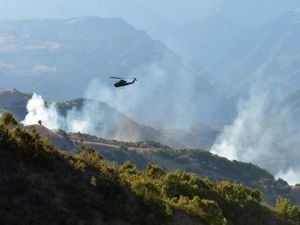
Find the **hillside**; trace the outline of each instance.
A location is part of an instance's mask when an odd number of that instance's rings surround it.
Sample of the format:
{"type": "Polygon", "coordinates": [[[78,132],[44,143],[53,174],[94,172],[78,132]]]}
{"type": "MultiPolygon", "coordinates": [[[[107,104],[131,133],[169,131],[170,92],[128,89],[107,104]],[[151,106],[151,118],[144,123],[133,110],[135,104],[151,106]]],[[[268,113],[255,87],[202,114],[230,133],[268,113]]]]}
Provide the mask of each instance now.
{"type": "MultiPolygon", "coordinates": [[[[175,141],[170,137],[165,136],[163,133],[149,126],[145,126],[140,124],[123,114],[118,111],[114,108],[105,103],[86,99],[77,99],[73,100],[55,103],[61,115],[65,116],[71,111],[75,109],[80,112],[80,111],[85,112],[86,107],[92,108],[97,112],[91,112],[89,116],[94,117],[94,132],[89,133],[105,138],[116,139],[122,141],[154,141],[158,142],[175,147],[180,147],[184,146],[184,143],[175,141]]],[[[66,130],[63,126],[62,130],[66,130]]]]}
{"type": "MultiPolygon", "coordinates": [[[[192,21],[184,23],[178,28],[168,32],[172,33],[164,35],[177,41],[169,44],[167,38],[164,38],[168,44],[173,47],[180,56],[198,71],[204,71],[200,75],[211,81],[215,81],[215,78],[236,66],[240,62],[249,54],[253,51],[257,50],[253,44],[252,40],[256,37],[257,33],[266,29],[266,24],[274,20],[281,15],[289,11],[300,7],[299,1],[295,0],[289,0],[285,1],[277,0],[265,0],[262,2],[257,0],[249,1],[232,0],[228,1],[223,1],[215,6],[210,12],[204,15],[199,14],[198,18],[192,21]]],[[[268,40],[272,42],[278,38],[278,33],[273,33],[268,40]]],[[[282,24],[274,24],[276,30],[282,24]]],[[[290,44],[297,48],[295,42],[290,44]]],[[[258,54],[257,61],[261,60],[258,54]]],[[[218,91],[224,91],[221,87],[218,91]]],[[[269,45],[266,41],[264,44],[269,45]]],[[[240,77],[243,77],[240,73],[240,77]]]]}
{"type": "Polygon", "coordinates": [[[298,161],[299,157],[300,135],[298,125],[300,120],[299,116],[300,102],[299,90],[288,95],[275,100],[270,94],[255,92],[249,99],[242,102],[239,107],[239,111],[236,119],[230,126],[226,127],[218,138],[215,145],[212,148],[212,152],[230,159],[235,159],[240,161],[251,162],[261,167],[266,169],[276,176],[288,180],[289,183],[294,184],[298,183],[300,179],[299,174],[299,165],[298,161]]]}
{"type": "Polygon", "coordinates": [[[22,120],[26,114],[27,113],[26,108],[27,103],[30,98],[31,98],[32,94],[28,94],[22,93],[18,91],[15,89],[6,89],[0,88],[0,113],[2,113],[6,111],[9,111],[13,113],[18,120],[22,120]]]}
{"type": "Polygon", "coordinates": [[[174,126],[190,125],[195,122],[206,124],[210,126],[219,127],[229,120],[233,106],[229,100],[218,94],[207,81],[199,77],[197,72],[193,72],[186,67],[178,56],[163,43],[153,39],[145,32],[135,28],[122,19],[116,18],[83,17],[83,18],[48,20],[0,20],[0,75],[2,87],[12,87],[25,92],[34,92],[40,94],[49,101],[62,101],[69,99],[84,97],[92,98],[108,103],[141,123],[153,126],[174,126]],[[136,77],[138,81],[135,85],[124,89],[114,89],[113,81],[109,76],[126,77],[136,77]],[[148,111],[153,111],[150,116],[148,111]]]}
{"type": "MultiPolygon", "coordinates": [[[[165,130],[160,130],[138,123],[132,119],[105,103],[100,101],[94,101],[81,98],[77,99],[67,101],[56,102],[56,107],[58,112],[61,116],[61,120],[60,129],[70,131],[65,123],[61,122],[67,120],[66,117],[72,117],[75,119],[88,121],[89,117],[92,128],[88,131],[92,134],[105,138],[113,138],[122,141],[155,141],[177,148],[186,146],[202,148],[207,148],[211,146],[215,139],[217,131],[213,130],[207,126],[201,125],[192,129],[188,132],[181,130],[176,130],[176,133],[171,133],[165,130]]],[[[29,99],[31,98],[32,94],[26,94],[14,89],[0,89],[0,109],[2,112],[9,111],[13,113],[19,121],[22,121],[25,117],[27,113],[26,106],[29,99]]],[[[36,119],[35,124],[40,119],[36,119]]],[[[76,133],[79,130],[75,130],[76,133]]]]}
{"type": "Polygon", "coordinates": [[[50,99],[62,100],[67,98],[82,97],[90,81],[94,78],[105,78],[113,75],[126,76],[135,68],[142,64],[146,64],[155,62],[159,63],[163,57],[168,57],[178,64],[179,58],[160,42],[152,40],[145,32],[136,29],[121,19],[115,18],[108,19],[93,17],[52,20],[23,20],[25,21],[3,20],[0,21],[0,61],[1,77],[4,81],[3,86],[14,87],[21,90],[38,92],[50,99]]]}
{"type": "Polygon", "coordinates": [[[297,90],[300,84],[299,75],[300,68],[299,67],[299,22],[300,14],[298,9],[287,13],[273,20],[263,27],[260,32],[248,46],[244,50],[243,54],[239,55],[235,62],[226,70],[220,73],[215,80],[214,83],[218,90],[230,96],[235,97],[242,96],[248,93],[249,89],[252,85],[256,85],[260,87],[265,87],[269,89],[275,89],[285,94],[289,94],[297,90]]]}
{"type": "MultiPolygon", "coordinates": [[[[187,171],[191,171],[203,176],[207,176],[214,180],[220,180],[224,179],[243,183],[248,186],[257,188],[264,192],[268,201],[273,204],[278,195],[282,195],[291,196],[291,188],[284,182],[280,181],[276,181],[272,175],[250,164],[235,163],[218,157],[199,149],[201,145],[203,150],[214,138],[217,133],[209,128],[201,129],[202,125],[198,127],[196,126],[188,133],[180,131],[165,130],[157,130],[150,127],[141,125],[120,113],[118,111],[104,103],[92,101],[92,107],[97,116],[91,120],[94,126],[100,128],[94,130],[94,134],[103,139],[93,138],[91,143],[87,142],[92,136],[86,135],[82,137],[75,133],[71,136],[64,131],[66,127],[62,125],[59,131],[55,133],[43,126],[34,126],[41,135],[49,138],[54,145],[61,149],[67,149],[77,153],[80,148],[80,140],[88,143],[108,159],[123,164],[127,158],[136,163],[140,169],[145,168],[148,162],[154,161],[169,170],[180,168],[187,171]],[[150,149],[142,147],[131,151],[127,151],[128,141],[142,143],[154,143],[155,148],[150,144],[150,149]],[[176,151],[167,147],[161,150],[159,143],[173,147],[181,148],[184,146],[196,147],[196,150],[180,151],[176,151]],[[109,143],[103,138],[120,140],[112,142],[114,144],[109,143]],[[126,147],[120,150],[120,146],[126,147]],[[77,140],[77,145],[73,143],[77,140]],[[119,141],[127,141],[123,143],[119,141]],[[117,120],[111,118],[118,118],[117,120]]],[[[284,157],[289,164],[284,163],[285,161],[279,160],[275,157],[268,157],[269,166],[273,166],[280,165],[282,169],[297,165],[297,157],[298,136],[295,132],[271,150],[278,151],[277,156],[284,157]],[[290,149],[283,156],[282,152],[282,147],[290,149]]],[[[57,103],[57,108],[62,116],[66,116],[67,112],[72,112],[70,115],[74,116],[76,111],[84,117],[91,117],[79,110],[87,104],[84,99],[78,99],[76,100],[68,101],[57,103]]],[[[3,99],[0,95],[0,102],[17,102],[21,105],[25,105],[29,95],[23,94],[14,90],[2,89],[3,99]]],[[[293,105],[293,122],[298,116],[298,93],[273,103],[272,112],[278,112],[278,109],[285,108],[283,104],[293,105]]],[[[288,121],[274,118],[274,116],[267,116],[273,121],[272,131],[278,126],[280,130],[284,127],[291,125],[284,125],[288,121]]],[[[9,110],[9,108],[0,105],[3,110],[9,110]]],[[[281,113],[274,113],[280,117],[281,113]]],[[[289,129],[290,132],[294,131],[289,129]]]]}
{"type": "Polygon", "coordinates": [[[146,168],[149,163],[154,163],[159,165],[169,171],[180,169],[186,171],[195,173],[202,177],[207,177],[212,180],[217,181],[228,180],[233,182],[242,183],[247,186],[258,189],[264,193],[265,200],[271,204],[275,204],[276,200],[279,196],[286,196],[292,198],[300,205],[300,199],[296,191],[289,186],[287,182],[281,179],[276,180],[269,172],[251,163],[244,163],[236,161],[231,161],[210,153],[205,150],[197,149],[186,149],[176,150],[164,145],[151,141],[129,142],[122,142],[114,140],[109,140],[85,134],[77,133],[53,132],[41,126],[36,125],[26,128],[30,130],[34,128],[39,132],[42,137],[46,137],[55,144],[56,147],[63,150],[72,144],[70,150],[74,152],[79,152],[80,146],[83,145],[90,146],[110,161],[116,162],[120,165],[129,160],[133,162],[138,168],[142,170],[146,168]],[[60,135],[60,141],[58,142],[56,137],[60,135]]]}
{"type": "Polygon", "coordinates": [[[197,148],[210,149],[210,148],[214,143],[219,133],[220,132],[216,130],[211,128],[206,125],[202,124],[199,124],[192,127],[191,126],[188,130],[168,129],[160,129],[161,132],[166,136],[175,140],[176,140],[181,143],[184,143],[185,146],[189,148],[197,148]]]}
{"type": "Polygon", "coordinates": [[[300,212],[289,200],[282,198],[278,199],[275,209],[263,204],[260,192],[247,188],[243,185],[230,183],[226,181],[216,183],[198,177],[194,174],[180,171],[167,172],[157,165],[149,164],[145,170],[140,171],[129,161],[120,166],[104,161],[102,157],[91,148],[83,146],[78,154],[58,151],[34,131],[28,133],[21,128],[10,114],[4,113],[0,121],[0,166],[1,170],[0,189],[0,219],[2,224],[36,224],[42,222],[46,224],[134,224],[144,225],[167,224],[215,225],[238,224],[250,225],[254,223],[260,225],[299,225],[300,212]]]}

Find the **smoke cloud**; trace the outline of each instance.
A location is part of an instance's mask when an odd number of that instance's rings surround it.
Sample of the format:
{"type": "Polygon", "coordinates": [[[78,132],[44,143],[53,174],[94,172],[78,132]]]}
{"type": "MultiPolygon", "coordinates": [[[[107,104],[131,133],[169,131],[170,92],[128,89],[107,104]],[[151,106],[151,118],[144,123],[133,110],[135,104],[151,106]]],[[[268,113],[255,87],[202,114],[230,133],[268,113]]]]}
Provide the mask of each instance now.
{"type": "Polygon", "coordinates": [[[213,89],[210,84],[191,72],[180,66],[176,68],[176,62],[170,60],[165,57],[163,65],[153,64],[143,65],[133,70],[127,77],[137,77],[137,82],[133,85],[118,89],[112,88],[114,80],[113,79],[108,87],[102,80],[94,80],[90,85],[86,94],[87,98],[103,101],[116,108],[138,122],[147,125],[158,128],[172,128],[185,129],[198,124],[203,123],[213,127],[219,127],[229,120],[231,114],[230,109],[231,105],[226,100],[221,98],[213,89]]]}
{"type": "MultiPolygon", "coordinates": [[[[41,96],[34,94],[27,106],[28,114],[23,122],[25,125],[36,124],[38,120],[41,120],[43,125],[51,129],[62,129],[68,132],[80,132],[107,138],[113,138],[126,141],[149,140],[153,140],[160,141],[164,144],[169,144],[166,137],[154,130],[139,125],[128,118],[131,118],[140,124],[156,128],[164,128],[189,129],[203,123],[210,125],[221,124],[227,119],[225,115],[231,114],[225,111],[228,105],[222,104],[221,97],[217,95],[209,84],[194,74],[186,70],[179,61],[171,57],[162,56],[162,64],[154,63],[144,64],[131,71],[126,77],[137,77],[137,82],[132,85],[121,88],[115,88],[113,85],[116,80],[110,79],[106,77],[102,79],[94,79],[90,84],[85,95],[85,99],[90,99],[85,101],[82,107],[68,108],[67,112],[62,113],[59,107],[60,103],[46,104],[41,96]]],[[[107,76],[116,76],[114,73],[107,76]]]]}
{"type": "Polygon", "coordinates": [[[28,102],[26,107],[28,112],[28,113],[25,118],[21,123],[25,125],[29,125],[36,124],[39,120],[43,121],[44,126],[48,127],[50,129],[59,129],[60,127],[60,123],[59,114],[56,108],[55,104],[50,104],[50,106],[46,107],[46,104],[42,96],[38,95],[35,92],[32,97],[28,102]]]}
{"type": "Polygon", "coordinates": [[[47,105],[40,95],[34,94],[28,103],[27,108],[28,114],[23,122],[25,125],[32,124],[36,124],[38,120],[42,120],[44,125],[50,129],[63,129],[70,132],[77,131],[100,135],[104,133],[95,124],[114,124],[116,127],[119,122],[116,115],[108,118],[96,102],[105,102],[136,121],[142,124],[157,127],[171,127],[184,128],[198,123],[208,117],[212,114],[212,110],[209,110],[209,105],[210,93],[202,93],[198,95],[195,93],[200,93],[196,84],[198,82],[196,76],[190,76],[184,71],[176,72],[176,75],[172,74],[176,79],[171,78],[170,72],[155,63],[150,65],[144,65],[134,70],[128,77],[137,77],[137,82],[133,85],[127,86],[123,88],[114,88],[113,83],[117,80],[113,80],[108,84],[102,80],[94,79],[90,84],[84,97],[95,101],[87,101],[81,109],[73,109],[68,111],[64,116],[59,113],[59,111],[54,103],[47,105]],[[206,110],[199,110],[205,105],[207,105],[206,110]],[[197,97],[197,101],[193,100],[197,97]],[[143,75],[141,78],[139,74],[143,75]],[[195,85],[194,87],[189,84],[195,85]]]}
{"type": "Polygon", "coordinates": [[[21,123],[28,125],[37,124],[38,121],[41,120],[43,125],[52,130],[62,129],[68,132],[79,132],[86,133],[103,137],[108,137],[112,134],[112,130],[119,122],[119,114],[115,111],[108,107],[96,102],[85,100],[83,106],[79,109],[74,107],[71,109],[66,111],[64,116],[61,114],[56,104],[54,103],[47,105],[44,100],[41,96],[34,93],[31,99],[28,101],[27,108],[28,113],[25,118],[21,123]]]}
{"type": "Polygon", "coordinates": [[[238,113],[236,118],[233,123],[229,126],[224,127],[223,131],[211,149],[211,152],[232,160],[236,160],[255,163],[279,177],[287,180],[290,184],[294,184],[300,182],[299,149],[300,144],[299,139],[300,135],[298,127],[299,117],[292,109],[290,104],[281,104],[286,101],[274,101],[274,97],[270,92],[266,91],[261,92],[256,89],[251,92],[248,98],[240,101],[238,105],[238,113]]]}
{"type": "MultiPolygon", "coordinates": [[[[192,83],[194,78],[186,79],[180,77],[176,80],[170,80],[169,74],[157,65],[153,65],[137,69],[134,74],[143,71],[144,79],[138,79],[137,84],[117,89],[112,86],[113,82],[108,86],[100,80],[94,80],[90,85],[86,94],[87,99],[95,99],[85,101],[81,108],[72,108],[62,115],[55,103],[46,104],[41,96],[34,94],[28,103],[27,107],[28,113],[23,122],[25,125],[36,124],[39,119],[50,129],[62,129],[68,132],[81,132],[112,139],[116,134],[121,135],[118,131],[121,121],[120,113],[107,105],[97,104],[95,100],[108,103],[138,121],[161,125],[167,124],[182,126],[186,124],[192,124],[199,120],[199,106],[193,99],[189,102],[189,95],[184,93],[191,87],[184,83],[192,83]],[[166,89],[165,82],[174,89],[166,89]],[[173,97],[177,101],[170,101],[173,97]]],[[[287,180],[291,185],[300,181],[299,153],[300,139],[300,133],[298,127],[300,120],[299,113],[293,109],[293,105],[288,102],[285,97],[280,100],[268,91],[260,91],[256,89],[250,92],[249,97],[239,102],[237,116],[231,125],[225,127],[213,146],[211,152],[231,159],[254,163],[268,170],[276,176],[287,180]]],[[[199,102],[203,103],[201,98],[199,102]]],[[[136,140],[136,137],[131,139],[136,140]]]]}

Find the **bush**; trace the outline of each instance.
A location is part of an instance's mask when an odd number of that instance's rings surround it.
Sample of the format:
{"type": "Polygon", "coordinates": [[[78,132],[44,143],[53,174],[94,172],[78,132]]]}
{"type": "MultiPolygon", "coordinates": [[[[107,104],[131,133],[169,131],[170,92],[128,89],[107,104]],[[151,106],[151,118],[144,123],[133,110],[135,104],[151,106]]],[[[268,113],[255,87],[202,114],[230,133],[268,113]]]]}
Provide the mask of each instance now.
{"type": "Polygon", "coordinates": [[[179,196],[186,196],[191,198],[195,196],[199,196],[203,198],[207,198],[208,196],[212,195],[212,189],[213,185],[208,180],[199,178],[196,174],[192,173],[188,173],[179,171],[175,171],[170,173],[169,174],[168,172],[163,181],[163,190],[166,196],[170,198],[175,198],[173,197],[179,198],[179,196]]]}
{"type": "Polygon", "coordinates": [[[261,202],[262,200],[262,193],[256,190],[255,190],[248,188],[242,184],[237,184],[231,183],[227,181],[222,181],[217,184],[217,189],[221,196],[227,201],[231,203],[239,204],[240,205],[244,205],[248,200],[252,200],[257,202],[261,202]]]}
{"type": "Polygon", "coordinates": [[[223,215],[222,210],[216,202],[211,200],[201,199],[198,196],[194,196],[192,199],[188,199],[190,198],[184,196],[180,196],[179,199],[173,199],[172,202],[174,206],[182,209],[185,211],[189,214],[195,216],[199,218],[203,221],[210,225],[226,225],[228,224],[226,219],[223,215]]]}
{"type": "Polygon", "coordinates": [[[92,166],[99,167],[99,165],[103,159],[103,157],[97,152],[92,148],[87,146],[81,146],[80,153],[74,157],[76,158],[76,159],[84,162],[88,165],[92,166]]]}
{"type": "Polygon", "coordinates": [[[16,126],[18,123],[12,114],[13,113],[8,112],[4,112],[1,117],[0,122],[0,124],[5,125],[12,126],[16,126]]]}
{"type": "Polygon", "coordinates": [[[300,213],[298,207],[292,204],[292,203],[289,199],[281,197],[279,197],[276,202],[276,204],[275,208],[282,218],[290,222],[291,224],[298,225],[300,224],[300,213]]]}
{"type": "Polygon", "coordinates": [[[151,177],[153,179],[159,179],[165,176],[166,174],[166,172],[158,165],[153,164],[149,163],[147,166],[146,171],[147,176],[151,177]]]}
{"type": "Polygon", "coordinates": [[[52,144],[49,143],[48,139],[42,139],[36,131],[34,128],[31,132],[28,132],[23,129],[19,127],[18,127],[13,130],[12,131],[11,135],[12,141],[11,145],[17,150],[28,156],[33,158],[39,161],[41,161],[49,159],[49,152],[53,152],[54,148],[52,144]]]}

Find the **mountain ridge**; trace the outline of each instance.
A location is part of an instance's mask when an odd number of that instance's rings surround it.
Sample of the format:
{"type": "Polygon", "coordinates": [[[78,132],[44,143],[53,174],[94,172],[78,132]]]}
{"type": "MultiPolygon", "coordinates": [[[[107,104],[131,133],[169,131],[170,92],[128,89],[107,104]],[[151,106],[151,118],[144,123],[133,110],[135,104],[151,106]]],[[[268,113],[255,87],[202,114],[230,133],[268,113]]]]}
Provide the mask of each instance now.
{"type": "Polygon", "coordinates": [[[218,89],[236,98],[240,96],[245,96],[249,90],[249,87],[254,85],[277,89],[286,95],[298,89],[300,80],[298,78],[299,70],[298,66],[299,56],[297,52],[298,41],[297,37],[299,33],[299,23],[300,13],[297,11],[290,11],[275,19],[263,27],[253,43],[246,52],[244,56],[240,56],[241,60],[239,60],[229,69],[218,76],[214,82],[218,89]],[[243,77],[239,75],[243,73],[243,77]]]}
{"type": "MultiPolygon", "coordinates": [[[[192,143],[194,147],[208,147],[212,144],[215,137],[215,131],[211,134],[212,129],[201,124],[197,129],[202,131],[196,131],[188,133],[178,130],[177,135],[171,135],[161,130],[157,129],[138,123],[116,109],[103,102],[89,99],[79,98],[77,99],[54,103],[58,114],[63,121],[68,117],[68,113],[76,119],[81,120],[85,119],[82,115],[86,107],[92,108],[91,113],[87,112],[87,117],[95,117],[91,125],[95,128],[93,131],[97,136],[101,136],[105,138],[114,138],[122,141],[156,141],[177,148],[181,148],[192,143]],[[177,139],[178,135],[183,136],[183,139],[177,139]],[[72,112],[77,112],[77,115],[71,115],[72,112]],[[100,117],[99,121],[96,117],[100,117]]],[[[19,121],[23,121],[27,113],[26,106],[33,94],[25,94],[15,89],[0,89],[0,109],[2,112],[9,111],[15,115],[19,121]]],[[[68,129],[64,123],[60,119],[60,128],[64,130],[68,129]]],[[[35,124],[37,124],[39,119],[36,119],[35,124]]],[[[50,104],[46,102],[46,107],[50,104]]],[[[41,121],[43,124],[45,121],[41,121]]]]}
{"type": "Polygon", "coordinates": [[[235,160],[231,161],[225,158],[213,154],[205,150],[199,149],[174,149],[156,142],[150,141],[128,142],[123,142],[111,139],[105,139],[90,135],[81,133],[68,133],[61,131],[56,132],[48,130],[46,133],[44,127],[37,125],[33,125],[25,129],[35,130],[43,137],[48,138],[58,148],[64,150],[71,144],[70,150],[74,152],[79,152],[81,145],[89,146],[98,152],[108,160],[115,162],[120,165],[124,163],[128,160],[132,161],[138,168],[142,170],[146,168],[148,163],[154,163],[159,165],[168,171],[172,171],[178,169],[185,171],[194,173],[202,177],[207,177],[211,180],[218,182],[224,180],[237,183],[242,183],[249,187],[257,189],[263,192],[265,200],[270,204],[275,205],[277,197],[282,196],[288,197],[292,199],[299,205],[300,201],[296,187],[291,186],[281,178],[275,179],[275,177],[266,170],[259,167],[251,163],[240,162],[235,160]],[[57,141],[57,135],[60,135],[60,142],[57,141]]]}
{"type": "Polygon", "coordinates": [[[81,97],[85,97],[97,99],[101,96],[102,100],[114,105],[117,109],[121,109],[139,122],[152,126],[177,124],[173,126],[179,126],[183,123],[203,123],[218,128],[231,119],[230,114],[233,109],[233,103],[225,97],[218,94],[210,84],[199,76],[197,72],[190,70],[175,53],[162,42],[153,39],[143,31],[137,29],[120,19],[104,19],[97,17],[77,18],[78,19],[14,21],[1,21],[0,26],[0,77],[3,81],[2,87],[14,87],[24,92],[35,92],[40,94],[50,101],[59,101],[81,97]],[[136,84],[121,91],[115,90],[110,76],[127,77],[135,77],[139,80],[136,84]],[[122,104],[128,99],[134,99],[126,104],[122,104]],[[153,116],[147,114],[151,109],[153,116]],[[185,107],[191,109],[188,111],[184,110],[185,107]],[[224,113],[219,113],[222,109],[224,113]],[[157,120],[161,121],[155,124],[157,120]]]}

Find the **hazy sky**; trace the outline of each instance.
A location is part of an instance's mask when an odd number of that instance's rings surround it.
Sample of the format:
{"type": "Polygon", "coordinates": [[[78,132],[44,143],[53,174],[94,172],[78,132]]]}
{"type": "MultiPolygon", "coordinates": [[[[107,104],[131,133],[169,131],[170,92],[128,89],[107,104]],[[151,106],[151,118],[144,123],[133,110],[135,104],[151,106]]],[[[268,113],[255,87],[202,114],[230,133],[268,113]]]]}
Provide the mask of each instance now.
{"type": "Polygon", "coordinates": [[[139,29],[145,30],[154,38],[159,39],[169,33],[170,30],[175,29],[179,26],[194,20],[215,10],[224,0],[186,0],[182,1],[166,0],[87,0],[0,0],[0,19],[37,19],[52,18],[65,18],[87,16],[114,17],[121,17],[134,26],[139,29]]]}
{"type": "Polygon", "coordinates": [[[160,16],[165,15],[173,17],[177,17],[183,16],[186,18],[191,18],[209,11],[219,0],[186,0],[181,3],[173,0],[155,0],[151,1],[147,0],[72,0],[0,0],[0,14],[2,18],[20,19],[29,18],[59,18],[63,17],[86,16],[92,15],[95,16],[130,16],[134,17],[135,15],[140,16],[149,14],[153,16],[156,15],[160,16]]]}
{"type": "Polygon", "coordinates": [[[237,21],[244,20],[253,23],[257,23],[256,20],[267,20],[297,5],[300,6],[299,0],[205,0],[179,0],[177,1],[171,0],[77,0],[0,0],[0,18],[7,19],[65,18],[85,16],[116,17],[121,17],[136,27],[147,31],[152,35],[159,37],[165,36],[182,25],[195,20],[203,16],[217,11],[220,9],[227,11],[229,15],[237,21]]]}

